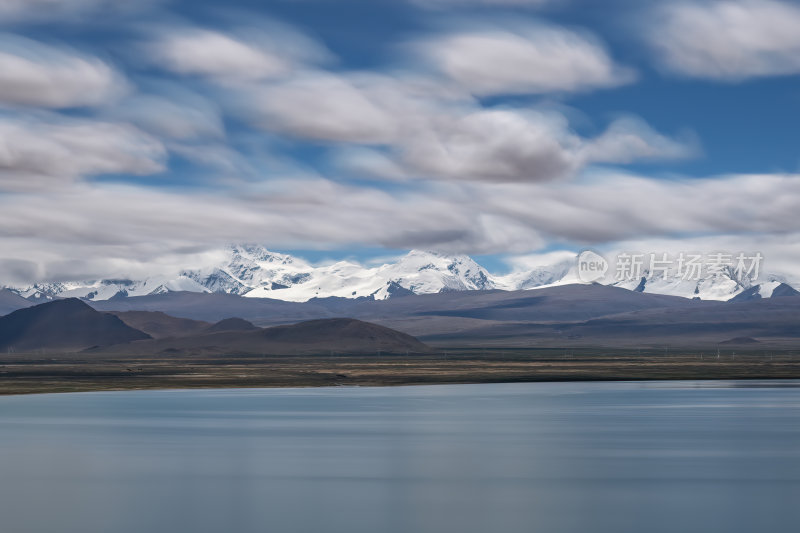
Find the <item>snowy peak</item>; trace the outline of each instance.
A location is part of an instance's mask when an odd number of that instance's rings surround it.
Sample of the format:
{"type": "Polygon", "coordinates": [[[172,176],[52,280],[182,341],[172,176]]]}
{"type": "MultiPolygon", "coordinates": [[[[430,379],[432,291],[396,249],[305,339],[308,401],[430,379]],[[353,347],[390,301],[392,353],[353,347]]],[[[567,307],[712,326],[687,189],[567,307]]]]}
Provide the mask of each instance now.
{"type": "Polygon", "coordinates": [[[507,290],[524,290],[569,283],[581,283],[577,273],[576,258],[572,257],[558,261],[552,264],[543,266],[538,266],[528,270],[522,270],[511,273],[505,276],[495,278],[495,283],[497,287],[507,290]]]}
{"type": "Polygon", "coordinates": [[[413,250],[396,262],[370,268],[352,262],[342,261],[314,268],[305,263],[282,263],[282,269],[270,271],[269,283],[262,283],[244,295],[248,297],[268,297],[294,301],[305,301],[312,298],[334,297],[383,299],[410,294],[426,294],[452,290],[481,290],[494,288],[488,272],[467,256],[454,256],[413,250]]]}
{"type": "Polygon", "coordinates": [[[620,287],[639,292],[677,296],[705,300],[725,301],[750,288],[752,284],[751,280],[745,276],[737,276],[733,269],[724,269],[711,275],[694,279],[685,279],[672,276],[665,278],[661,272],[653,273],[648,270],[643,270],[641,278],[614,282],[614,286],[620,287]]]}
{"type": "Polygon", "coordinates": [[[221,264],[204,269],[186,270],[181,273],[211,291],[240,295],[244,295],[256,289],[269,290],[285,288],[308,279],[313,268],[303,261],[285,254],[274,253],[261,246],[253,245],[234,245],[226,249],[221,264]]]}
{"type": "Polygon", "coordinates": [[[795,296],[800,296],[800,292],[789,285],[779,281],[766,281],[741,292],[729,301],[736,302],[749,301],[766,298],[777,298],[795,296]]]}
{"type": "Polygon", "coordinates": [[[390,265],[384,265],[383,270],[384,275],[390,277],[392,281],[416,293],[425,293],[440,292],[450,290],[484,290],[496,288],[494,284],[486,270],[469,257],[465,255],[456,255],[452,256],[431,252],[413,250],[394,264],[390,265]]]}
{"type": "MultiPolygon", "coordinates": [[[[385,299],[416,294],[499,289],[506,290],[525,290],[563,284],[582,283],[578,274],[576,257],[566,253],[555,254],[552,264],[517,270],[503,276],[493,275],[468,256],[413,250],[393,262],[371,267],[345,260],[317,266],[289,255],[273,252],[259,245],[233,245],[219,251],[212,264],[182,270],[172,275],[164,274],[140,280],[118,279],[40,284],[12,290],[30,301],[46,301],[51,299],[73,297],[88,300],[101,300],[166,293],[177,291],[226,293],[253,298],[268,298],[300,302],[327,297],[385,299]]],[[[641,278],[610,283],[628,290],[711,300],[720,300],[774,297],[798,293],[782,276],[766,275],[755,284],[748,279],[737,279],[733,271],[724,270],[708,277],[694,280],[670,279],[644,271],[641,278]]]]}

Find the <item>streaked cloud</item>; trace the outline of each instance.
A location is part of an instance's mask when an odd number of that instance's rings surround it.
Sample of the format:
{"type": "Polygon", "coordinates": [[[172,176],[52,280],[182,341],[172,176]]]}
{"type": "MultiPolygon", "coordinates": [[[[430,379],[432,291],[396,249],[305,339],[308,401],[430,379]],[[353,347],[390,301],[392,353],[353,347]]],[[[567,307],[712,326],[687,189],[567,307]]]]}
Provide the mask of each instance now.
{"type": "Polygon", "coordinates": [[[330,60],[330,54],[324,47],[302,33],[289,26],[268,20],[261,20],[257,25],[236,27],[230,31],[187,26],[183,27],[164,27],[157,31],[155,37],[144,47],[154,62],[167,69],[179,74],[209,77],[224,83],[261,80],[288,74],[300,65],[330,60]]]}
{"type": "Polygon", "coordinates": [[[583,155],[587,161],[598,163],[627,164],[639,160],[658,160],[681,159],[689,158],[698,155],[700,151],[699,142],[693,134],[686,133],[680,138],[674,138],[666,136],[654,130],[645,122],[641,119],[636,117],[626,117],[615,120],[603,134],[587,142],[583,150],[583,155]]]}
{"type": "Polygon", "coordinates": [[[421,7],[429,9],[455,9],[470,6],[497,7],[512,7],[517,8],[521,7],[538,8],[554,4],[563,3],[569,0],[409,0],[421,7]]]}
{"type": "Polygon", "coordinates": [[[540,248],[552,240],[577,246],[665,240],[693,242],[700,235],[709,242],[738,241],[737,249],[767,249],[779,254],[779,244],[798,239],[800,225],[794,211],[800,194],[800,175],[745,175],[666,181],[613,173],[592,179],[550,184],[435,183],[393,193],[373,188],[345,185],[315,176],[293,176],[226,192],[182,192],[86,182],[64,189],[0,196],[0,243],[8,260],[30,260],[47,265],[47,273],[58,278],[58,261],[66,257],[85,260],[80,274],[73,263],[70,272],[80,277],[115,262],[115,273],[170,255],[178,266],[198,254],[229,242],[232,235],[255,242],[269,234],[271,246],[279,248],[347,248],[355,243],[394,248],[429,247],[446,251],[474,253],[522,253],[540,248]],[[99,264],[90,258],[104,258],[99,264]]]}
{"type": "MultiPolygon", "coordinates": [[[[794,174],[729,174],[742,159],[719,154],[743,148],[706,119],[697,130],[714,137],[707,144],[689,131],[708,96],[694,100],[697,84],[668,84],[648,69],[634,70],[643,55],[626,49],[633,35],[608,35],[610,24],[591,24],[596,11],[580,14],[592,31],[531,18],[534,8],[572,21],[580,3],[558,0],[432,0],[419,10],[402,3],[394,13],[403,20],[383,22],[377,10],[364,10],[364,23],[387,24],[360,33],[358,17],[335,27],[301,9],[287,8],[298,27],[266,17],[267,6],[238,5],[257,13],[232,13],[229,6],[165,1],[152,18],[127,17],[125,9],[151,9],[155,3],[123,3],[106,0],[9,0],[0,3],[0,24],[28,37],[4,35],[0,42],[0,286],[5,275],[35,279],[136,275],[168,264],[180,267],[231,241],[261,242],[276,249],[423,248],[474,254],[523,254],[562,245],[609,247],[621,243],[737,238],[753,243],[800,239],[795,209],[800,197],[800,177],[794,174]],[[679,167],[692,177],[676,178],[667,162],[702,156],[701,140],[715,157],[679,167]],[[650,176],[627,174],[624,166],[654,160],[664,164],[650,176]],[[638,81],[643,82],[614,94],[613,89],[638,81]],[[680,85],[676,98],[659,98],[680,85]]],[[[797,6],[772,0],[674,2],[658,9],[661,25],[648,26],[662,66],[680,74],[726,80],[800,72],[797,6]]],[[[786,138],[785,122],[763,135],[786,138]]],[[[741,105],[768,105],[754,98],[741,105]]]]}
{"type": "Polygon", "coordinates": [[[272,84],[262,84],[249,89],[236,99],[240,114],[261,128],[307,140],[382,147],[381,151],[346,148],[337,156],[339,162],[365,176],[380,179],[432,179],[498,182],[533,182],[554,180],[571,176],[590,163],[626,163],[643,159],[667,159],[688,157],[694,150],[682,142],[655,132],[641,120],[629,119],[617,121],[598,139],[584,139],[572,131],[566,117],[556,111],[545,112],[511,107],[487,108],[467,94],[447,85],[436,84],[425,78],[358,73],[335,73],[315,71],[272,84]]]}
{"type": "Polygon", "coordinates": [[[127,88],[124,79],[113,67],[97,58],[82,54],[66,48],[51,46],[33,40],[11,35],[0,35],[0,103],[12,105],[64,108],[101,105],[121,96],[127,88]]]}
{"type": "Polygon", "coordinates": [[[592,89],[613,87],[632,82],[635,76],[631,69],[617,65],[602,44],[594,37],[556,26],[541,24],[529,25],[512,28],[503,27],[458,31],[429,39],[418,46],[420,54],[431,62],[435,68],[476,95],[531,94],[583,91],[592,89]]]}
{"type": "Polygon", "coordinates": [[[144,11],[162,3],[166,3],[170,0],[138,0],[134,2],[120,2],[116,0],[1,0],[0,5],[0,23],[57,21],[62,22],[81,21],[93,15],[104,14],[127,14],[144,11]]]}
{"type": "Polygon", "coordinates": [[[186,91],[174,91],[161,94],[138,93],[122,101],[118,107],[106,113],[119,120],[131,123],[157,137],[180,140],[187,140],[209,138],[219,139],[225,137],[225,129],[221,112],[215,105],[199,95],[186,91]]]}
{"type": "Polygon", "coordinates": [[[401,108],[410,106],[403,85],[387,77],[367,74],[363,75],[344,76],[322,71],[312,71],[271,84],[260,85],[249,88],[242,94],[248,99],[239,103],[240,113],[262,128],[283,132],[300,138],[338,142],[389,143],[400,134],[401,123],[408,119],[408,115],[400,115],[401,108]]]}
{"type": "Polygon", "coordinates": [[[120,173],[138,175],[152,174],[165,170],[166,150],[160,141],[131,126],[124,124],[65,118],[54,115],[39,115],[35,117],[17,118],[0,117],[0,191],[46,190],[55,187],[62,187],[87,176],[120,173]]]}
{"type": "Polygon", "coordinates": [[[665,68],[682,75],[732,81],[753,77],[800,74],[800,5],[772,0],[727,0],[695,3],[686,2],[670,3],[658,9],[656,18],[647,28],[648,39],[656,51],[658,59],[665,68]]]}

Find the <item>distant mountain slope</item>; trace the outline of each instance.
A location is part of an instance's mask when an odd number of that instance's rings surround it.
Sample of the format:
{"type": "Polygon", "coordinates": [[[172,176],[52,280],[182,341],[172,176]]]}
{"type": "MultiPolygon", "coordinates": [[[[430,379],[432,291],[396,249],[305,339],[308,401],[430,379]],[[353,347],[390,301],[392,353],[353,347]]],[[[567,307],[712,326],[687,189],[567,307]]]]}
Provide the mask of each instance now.
{"type": "Polygon", "coordinates": [[[245,331],[229,331],[178,338],[158,339],[89,350],[93,353],[110,353],[132,355],[156,355],[161,354],[184,355],[289,355],[336,354],[340,355],[357,354],[417,353],[429,351],[428,347],[413,337],[401,332],[382,326],[353,319],[338,318],[309,321],[297,324],[245,331]]]}
{"type": "Polygon", "coordinates": [[[206,333],[212,333],[230,331],[249,331],[259,329],[257,326],[246,320],[234,317],[232,318],[224,319],[204,329],[206,333]]]}
{"type": "Polygon", "coordinates": [[[575,284],[542,288],[535,291],[500,291],[466,292],[430,295],[421,295],[407,298],[377,302],[358,302],[353,304],[352,316],[371,316],[375,318],[406,316],[423,316],[457,317],[498,321],[573,322],[619,313],[657,308],[679,309],[702,303],[678,297],[636,293],[616,287],[596,284],[575,284]]]}
{"type": "Polygon", "coordinates": [[[448,323],[440,318],[421,323],[410,319],[380,320],[385,324],[413,334],[428,344],[449,346],[534,347],[580,347],[657,348],[667,351],[671,348],[698,348],[711,350],[721,343],[736,338],[752,337],[759,340],[759,347],[795,348],[800,342],[800,298],[772,298],[734,303],[685,300],[689,305],[676,307],[657,307],[601,316],[576,322],[544,322],[532,320],[508,321],[471,321],[467,327],[447,330],[448,323]]]}
{"type": "Polygon", "coordinates": [[[172,292],[163,294],[123,298],[105,301],[89,302],[92,307],[101,311],[161,311],[172,316],[210,322],[215,322],[232,317],[241,317],[247,320],[256,321],[258,325],[280,324],[334,316],[326,307],[312,302],[300,303],[269,299],[245,298],[236,295],[217,293],[172,292]]]}
{"type": "Polygon", "coordinates": [[[34,305],[34,304],[12,291],[8,289],[0,289],[0,316],[5,315],[14,311],[34,305]]]}
{"type": "Polygon", "coordinates": [[[90,303],[96,309],[108,311],[134,310],[161,311],[173,316],[210,321],[218,321],[235,315],[261,326],[285,324],[320,318],[349,317],[372,321],[385,318],[438,316],[472,318],[491,320],[525,320],[551,322],[578,321],[611,314],[660,307],[680,308],[701,303],[679,297],[636,293],[619,288],[601,285],[580,285],[576,284],[544,288],[534,291],[461,291],[403,297],[377,301],[340,298],[316,299],[303,303],[251,298],[220,294],[174,293],[90,303]]]}
{"type": "Polygon", "coordinates": [[[59,350],[76,350],[98,345],[108,345],[151,338],[146,334],[130,327],[117,317],[109,314],[98,312],[80,300],[74,299],[65,299],[46,303],[19,310],[0,318],[0,351],[59,350]]]}
{"type": "Polygon", "coordinates": [[[110,313],[116,316],[129,326],[145,333],[154,338],[177,337],[194,335],[202,333],[213,325],[208,322],[174,317],[159,311],[114,311],[110,313]]]}

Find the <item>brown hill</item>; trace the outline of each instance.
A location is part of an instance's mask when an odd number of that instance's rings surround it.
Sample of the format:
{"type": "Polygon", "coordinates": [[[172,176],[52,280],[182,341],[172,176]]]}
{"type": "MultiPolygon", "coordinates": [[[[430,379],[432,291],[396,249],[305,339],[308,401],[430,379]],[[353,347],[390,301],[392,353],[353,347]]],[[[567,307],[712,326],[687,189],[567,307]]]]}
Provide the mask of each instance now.
{"type": "Polygon", "coordinates": [[[97,345],[110,345],[151,338],[150,336],[127,325],[116,316],[96,311],[78,299],[65,299],[50,302],[19,310],[0,318],[0,351],[62,350],[67,351],[78,350],[97,345]]]}
{"type": "Polygon", "coordinates": [[[224,319],[210,326],[205,330],[207,333],[211,333],[227,331],[247,331],[260,329],[249,321],[239,318],[227,318],[229,319],[224,319]]]}
{"type": "Polygon", "coordinates": [[[123,355],[156,355],[160,354],[181,355],[208,354],[227,355],[290,355],[335,354],[339,355],[356,354],[419,353],[428,351],[428,347],[413,337],[385,327],[353,319],[321,319],[290,325],[244,331],[228,331],[187,337],[158,339],[130,343],[107,348],[93,349],[92,352],[113,353],[123,355]]]}
{"type": "Polygon", "coordinates": [[[162,312],[150,311],[113,311],[109,313],[116,316],[129,326],[144,332],[156,339],[172,337],[182,337],[201,334],[213,325],[207,322],[170,316],[162,312]]]}

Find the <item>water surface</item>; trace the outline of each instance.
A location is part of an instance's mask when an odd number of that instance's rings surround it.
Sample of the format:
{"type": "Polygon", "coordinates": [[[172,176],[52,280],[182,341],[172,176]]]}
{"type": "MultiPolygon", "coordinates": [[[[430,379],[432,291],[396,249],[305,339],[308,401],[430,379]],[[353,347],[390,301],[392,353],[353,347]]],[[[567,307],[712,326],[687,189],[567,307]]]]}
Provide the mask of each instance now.
{"type": "Polygon", "coordinates": [[[710,532],[797,531],[800,514],[800,382],[653,382],[649,383],[565,383],[454,385],[420,387],[118,392],[0,397],[0,531],[77,533],[206,532],[593,532],[710,532]]]}

